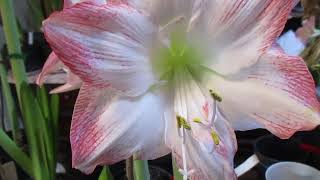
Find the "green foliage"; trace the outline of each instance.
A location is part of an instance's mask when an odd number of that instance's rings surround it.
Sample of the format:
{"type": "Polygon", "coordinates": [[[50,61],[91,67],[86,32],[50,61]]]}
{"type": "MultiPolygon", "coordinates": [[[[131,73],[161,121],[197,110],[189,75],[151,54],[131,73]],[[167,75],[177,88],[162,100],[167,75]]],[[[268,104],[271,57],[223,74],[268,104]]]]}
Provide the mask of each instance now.
{"type": "Polygon", "coordinates": [[[33,177],[33,168],[34,167],[30,166],[31,162],[31,160],[10,138],[1,128],[0,131],[0,144],[1,146],[17,163],[30,177],[33,177]]]}
{"type": "Polygon", "coordinates": [[[61,10],[63,4],[63,0],[27,0],[28,5],[33,15],[37,30],[41,30],[40,29],[42,25],[42,21],[49,16],[52,12],[56,11],[61,10]]]}
{"type": "MultiPolygon", "coordinates": [[[[4,105],[7,107],[8,112],[7,110],[8,119],[9,119],[12,130],[12,132],[13,138],[16,143],[19,143],[18,137],[19,139],[18,130],[18,122],[17,113],[12,94],[9,84],[7,80],[7,72],[5,68],[4,64],[0,63],[0,71],[1,85],[1,89],[3,96],[4,100],[3,98],[4,105]]],[[[1,57],[0,59],[1,61],[1,57]]]]}
{"type": "Polygon", "coordinates": [[[174,176],[174,180],[182,180],[183,178],[182,174],[180,173],[175,161],[176,160],[172,160],[173,172],[174,176]]]}
{"type": "Polygon", "coordinates": [[[110,169],[106,166],[104,166],[101,172],[98,180],[114,180],[111,174],[111,173],[110,169]]]}
{"type": "MultiPolygon", "coordinates": [[[[46,179],[55,179],[56,155],[56,136],[57,128],[58,127],[54,128],[54,122],[51,118],[51,113],[47,93],[44,87],[38,88],[37,91],[37,96],[35,97],[31,89],[27,83],[23,83],[21,87],[20,97],[22,106],[21,112],[22,111],[28,142],[30,146],[30,150],[31,158],[34,169],[35,180],[46,179]]],[[[55,110],[58,107],[54,107],[55,110]]]]}
{"type": "Polygon", "coordinates": [[[142,160],[135,160],[133,161],[134,175],[134,179],[137,180],[150,180],[150,176],[148,164],[148,161],[142,160]]]}

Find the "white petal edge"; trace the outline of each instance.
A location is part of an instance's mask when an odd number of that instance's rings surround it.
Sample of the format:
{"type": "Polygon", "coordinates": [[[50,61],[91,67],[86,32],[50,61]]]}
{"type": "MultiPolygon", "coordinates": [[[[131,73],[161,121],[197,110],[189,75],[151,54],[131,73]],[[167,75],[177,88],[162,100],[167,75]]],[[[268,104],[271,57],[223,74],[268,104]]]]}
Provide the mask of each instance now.
{"type": "Polygon", "coordinates": [[[79,96],[77,100],[73,117],[70,136],[72,148],[73,166],[74,167],[86,173],[91,173],[97,165],[112,164],[128,158],[134,154],[140,159],[154,159],[170,153],[164,144],[164,124],[161,97],[156,93],[148,93],[143,96],[134,98],[120,97],[110,90],[97,89],[84,84],[81,88],[79,96]]]}
{"type": "Polygon", "coordinates": [[[298,57],[292,57],[285,54],[277,48],[274,48],[261,57],[257,63],[253,66],[244,70],[240,73],[230,76],[222,77],[215,74],[207,75],[204,82],[208,88],[212,88],[216,89],[218,94],[222,97],[222,102],[218,105],[236,130],[246,130],[258,128],[265,128],[281,138],[288,138],[298,131],[311,130],[320,124],[320,118],[319,113],[320,107],[315,95],[315,87],[314,82],[303,60],[298,57]]]}

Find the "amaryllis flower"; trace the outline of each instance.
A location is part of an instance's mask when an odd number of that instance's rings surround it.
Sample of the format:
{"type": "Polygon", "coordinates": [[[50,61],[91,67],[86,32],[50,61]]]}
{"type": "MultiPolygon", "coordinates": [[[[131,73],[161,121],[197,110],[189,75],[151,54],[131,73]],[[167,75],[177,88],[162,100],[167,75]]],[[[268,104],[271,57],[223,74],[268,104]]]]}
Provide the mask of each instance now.
{"type": "Polygon", "coordinates": [[[89,174],[98,165],[114,163],[132,156],[142,159],[155,159],[171,152],[185,178],[207,180],[236,179],[233,167],[233,158],[237,148],[234,130],[245,130],[259,128],[265,128],[281,138],[288,138],[297,131],[310,130],[319,124],[319,105],[315,95],[314,82],[301,58],[286,55],[283,51],[272,45],[281,32],[295,1],[291,0],[266,0],[262,1],[244,0],[109,0],[108,2],[91,0],[74,4],[70,1],[66,1],[64,10],[53,14],[43,24],[44,33],[55,54],[69,69],[83,81],[73,115],[71,130],[71,138],[73,166],[89,174]]]}

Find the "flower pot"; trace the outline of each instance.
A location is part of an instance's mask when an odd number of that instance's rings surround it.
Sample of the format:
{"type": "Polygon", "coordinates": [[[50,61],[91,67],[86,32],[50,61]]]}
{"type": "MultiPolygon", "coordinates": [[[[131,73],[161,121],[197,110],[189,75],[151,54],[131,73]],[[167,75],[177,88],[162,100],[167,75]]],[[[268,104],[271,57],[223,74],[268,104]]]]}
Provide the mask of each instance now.
{"type": "Polygon", "coordinates": [[[310,154],[306,164],[307,164],[316,168],[320,170],[320,143],[319,139],[320,135],[320,129],[319,127],[314,130],[309,132],[302,132],[298,134],[297,139],[299,139],[300,143],[300,148],[309,153],[310,154]]]}
{"type": "Polygon", "coordinates": [[[288,140],[282,140],[272,135],[267,135],[269,136],[264,136],[256,140],[254,148],[255,152],[255,153],[259,160],[259,166],[260,175],[263,177],[267,168],[273,164],[283,161],[287,161],[298,162],[304,163],[308,161],[309,153],[305,151],[300,148],[300,144],[298,140],[294,138],[292,138],[288,140]]]}
{"type": "MultiPolygon", "coordinates": [[[[15,164],[16,172],[19,180],[21,179],[26,180],[31,180],[31,178],[20,168],[18,164],[16,164],[12,158],[1,148],[0,149],[0,165],[3,164],[4,164],[8,162],[14,162],[15,164]]],[[[1,180],[1,176],[0,178],[1,180]]]]}
{"type": "Polygon", "coordinates": [[[320,171],[310,166],[304,164],[293,162],[282,162],[274,164],[267,169],[265,177],[266,177],[266,180],[319,180],[320,178],[320,171]]]}

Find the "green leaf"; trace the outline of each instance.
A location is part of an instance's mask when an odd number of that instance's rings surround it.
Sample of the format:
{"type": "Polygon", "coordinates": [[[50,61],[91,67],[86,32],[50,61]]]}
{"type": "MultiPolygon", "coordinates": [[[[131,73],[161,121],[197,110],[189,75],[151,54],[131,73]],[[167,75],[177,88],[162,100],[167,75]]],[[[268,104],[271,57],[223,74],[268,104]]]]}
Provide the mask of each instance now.
{"type": "Polygon", "coordinates": [[[21,88],[20,96],[21,101],[22,109],[21,109],[24,119],[27,136],[30,148],[32,163],[34,169],[35,179],[38,180],[46,179],[50,179],[48,176],[50,169],[45,167],[50,167],[50,164],[52,164],[53,156],[53,150],[49,134],[48,133],[48,127],[46,123],[47,121],[43,116],[39,105],[31,89],[27,83],[22,83],[21,88]]]}
{"type": "Polygon", "coordinates": [[[48,120],[50,117],[49,103],[48,100],[47,92],[44,86],[37,88],[37,99],[39,103],[42,113],[44,117],[44,118],[48,120]]]}
{"type": "Polygon", "coordinates": [[[31,165],[32,163],[30,158],[15,144],[5,132],[1,129],[0,130],[0,145],[3,149],[5,151],[11,156],[14,160],[30,177],[34,177],[33,171],[33,167],[31,165]]]}
{"type": "Polygon", "coordinates": [[[101,172],[98,180],[113,180],[113,178],[111,174],[111,172],[108,166],[104,166],[101,172]]]}
{"type": "Polygon", "coordinates": [[[58,129],[59,113],[59,105],[60,101],[59,96],[58,94],[52,94],[51,97],[50,101],[51,113],[51,118],[53,122],[54,127],[57,131],[58,129]]]}
{"type": "Polygon", "coordinates": [[[40,108],[45,120],[42,125],[41,133],[43,134],[41,140],[42,149],[44,149],[46,153],[44,157],[44,161],[47,162],[47,167],[49,171],[52,175],[55,170],[56,162],[57,138],[58,132],[59,100],[59,96],[57,95],[51,95],[50,98],[50,102],[48,99],[48,94],[45,88],[46,87],[42,87],[37,89],[37,101],[39,102],[40,108]]]}
{"type": "Polygon", "coordinates": [[[183,180],[183,177],[181,173],[180,173],[178,168],[174,159],[172,159],[172,164],[174,175],[174,180],[183,180]]]}
{"type": "Polygon", "coordinates": [[[0,65],[0,70],[1,84],[4,101],[5,104],[7,108],[7,114],[12,128],[12,132],[14,141],[18,144],[19,142],[18,137],[19,139],[18,123],[17,112],[14,100],[13,99],[12,93],[7,79],[7,72],[3,64],[1,62],[0,65]]]}
{"type": "MultiPolygon", "coordinates": [[[[22,54],[21,47],[20,48],[19,34],[17,24],[16,20],[15,22],[16,17],[14,13],[14,9],[13,2],[12,0],[0,0],[0,9],[4,33],[7,44],[9,54],[22,54]]],[[[11,68],[14,76],[16,87],[16,91],[18,95],[19,99],[20,97],[20,90],[22,82],[27,82],[27,76],[23,60],[20,58],[11,58],[10,61],[11,68]]]]}
{"type": "Polygon", "coordinates": [[[33,14],[34,22],[36,22],[36,26],[37,30],[41,30],[40,29],[42,25],[42,21],[44,20],[44,14],[43,14],[39,0],[28,0],[27,2],[29,7],[31,10],[33,14]]]}
{"type": "Polygon", "coordinates": [[[150,175],[149,170],[148,161],[142,160],[134,160],[133,164],[134,168],[134,179],[137,180],[150,180],[150,175]]]}

